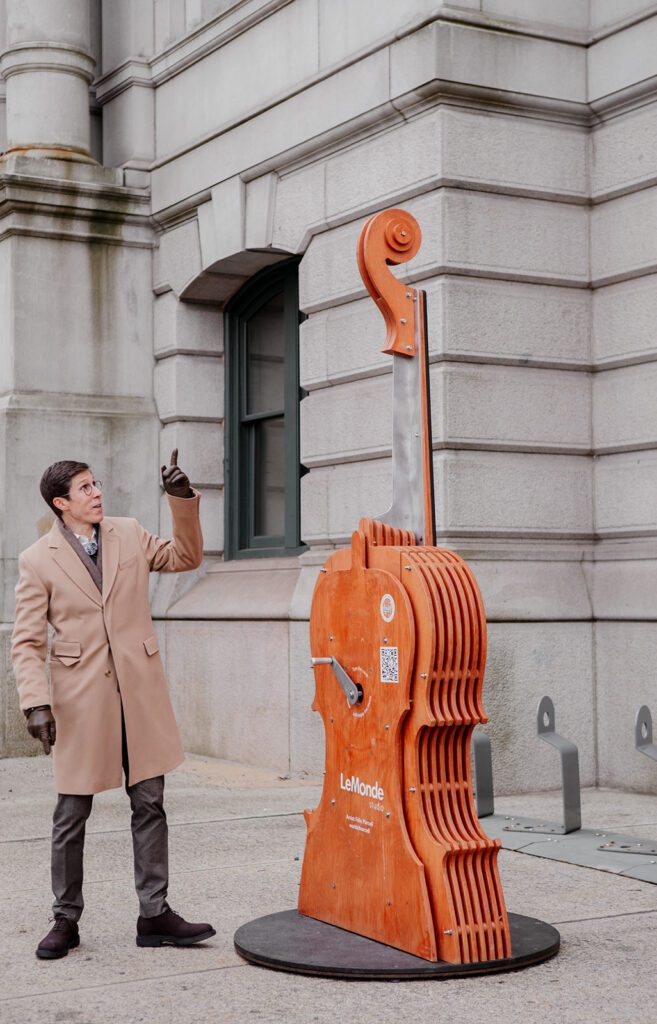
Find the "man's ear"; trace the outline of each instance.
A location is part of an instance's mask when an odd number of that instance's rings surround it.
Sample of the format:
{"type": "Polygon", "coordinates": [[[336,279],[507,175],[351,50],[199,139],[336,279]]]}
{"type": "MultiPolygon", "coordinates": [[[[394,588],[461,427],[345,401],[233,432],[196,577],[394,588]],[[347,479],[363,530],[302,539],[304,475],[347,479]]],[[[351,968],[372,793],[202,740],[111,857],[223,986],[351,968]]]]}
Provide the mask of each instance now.
{"type": "Polygon", "coordinates": [[[53,505],[62,512],[67,510],[66,509],[67,504],[66,499],[59,497],[54,497],[53,500],[53,505]]]}

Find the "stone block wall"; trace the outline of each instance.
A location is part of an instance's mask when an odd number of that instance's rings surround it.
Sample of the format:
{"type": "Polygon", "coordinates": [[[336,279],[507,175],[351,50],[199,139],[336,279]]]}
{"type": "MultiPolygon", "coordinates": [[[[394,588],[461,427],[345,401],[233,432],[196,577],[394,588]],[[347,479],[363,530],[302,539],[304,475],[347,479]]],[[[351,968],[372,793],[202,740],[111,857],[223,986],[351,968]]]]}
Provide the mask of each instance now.
{"type": "Polygon", "coordinates": [[[19,552],[37,540],[53,521],[38,490],[40,473],[52,462],[66,457],[88,461],[103,484],[114,515],[131,514],[157,529],[158,458],[152,370],[151,231],[145,216],[146,194],[123,186],[121,173],[80,165],[77,180],[59,162],[13,157],[0,168],[0,585],[0,756],[33,753],[36,747],[25,731],[10,667],[10,640],[19,552]],[[148,474],[156,486],[143,486],[148,474]]]}
{"type": "MultiPolygon", "coordinates": [[[[40,323],[53,306],[65,317],[51,332],[60,346],[75,310],[84,326],[73,330],[74,386],[70,386],[66,359],[37,387],[48,393],[46,432],[88,430],[91,415],[105,417],[108,472],[117,478],[127,449],[131,487],[145,456],[164,462],[174,446],[200,490],[207,560],[202,572],[183,581],[159,580],[153,601],[187,749],[296,771],[322,768],[322,723],[310,712],[307,625],[313,582],[327,553],[346,543],[359,518],[388,508],[391,490],[390,359],[380,354],[384,324],[362,285],[355,262],[356,241],[367,216],[388,206],[405,206],[424,231],[422,249],[400,276],[427,291],[438,539],[467,557],[480,581],[491,627],[486,695],[499,791],[555,786],[559,777],[556,761],[534,740],[536,702],[546,692],[554,698],[559,729],[579,742],[583,782],[656,790],[657,778],[633,749],[633,716],[639,703],[650,703],[657,587],[654,287],[657,270],[656,3],[645,0],[462,0],[437,6],[429,0],[251,0],[237,5],[213,0],[102,3],[102,55],[92,94],[102,117],[103,159],[136,194],[147,185],[155,252],[97,244],[95,226],[83,247],[60,239],[52,288],[36,298],[40,323]],[[309,549],[299,558],[247,565],[223,562],[223,306],[257,269],[300,254],[300,304],[307,317],[300,330],[301,401],[302,535],[309,549]],[[77,303],[62,285],[73,276],[103,283],[77,303]],[[241,743],[247,717],[257,724],[241,743]],[[84,330],[104,343],[87,345],[84,330]],[[130,281],[139,281],[132,307],[130,281]]],[[[0,331],[30,334],[19,318],[29,282],[47,275],[54,251],[11,236],[0,243],[0,331]]],[[[21,475],[6,438],[32,436],[44,409],[22,393],[0,420],[0,473],[21,475]]],[[[5,610],[22,541],[3,508],[1,532],[5,610]]],[[[155,485],[131,513],[158,522],[155,485]]],[[[23,373],[19,348],[15,365],[0,345],[0,374],[23,373]]],[[[160,505],[158,529],[168,530],[166,504],[160,505]]]]}
{"type": "Polygon", "coordinates": [[[301,328],[302,385],[310,394],[302,404],[302,462],[311,470],[301,483],[304,540],[319,551],[346,543],[360,515],[381,513],[389,504],[391,485],[390,359],[380,355],[384,327],[355,270],[355,247],[364,220],[371,210],[401,204],[417,217],[424,235],[420,253],[399,275],[427,290],[436,510],[439,540],[466,555],[480,578],[490,622],[490,654],[485,687],[495,751],[497,789],[502,791],[558,784],[558,767],[548,752],[535,753],[535,710],[542,693],[550,693],[557,704],[560,728],[579,739],[583,782],[593,784],[597,778],[596,733],[591,714],[594,686],[591,614],[586,582],[578,561],[593,542],[592,396],[587,188],[587,130],[534,118],[445,107],[422,113],[325,161],[325,215],[330,227],[312,238],[300,267],[302,308],[311,315],[301,328]],[[529,779],[529,764],[541,766],[529,779]]]}
{"type": "MultiPolygon", "coordinates": [[[[202,105],[186,120],[186,97],[216,81],[212,57],[167,80],[157,84],[153,205],[162,229],[156,302],[193,299],[221,304],[274,255],[300,253],[300,303],[308,318],[301,328],[301,458],[309,472],[302,480],[302,534],[310,550],[297,561],[296,587],[268,618],[288,625],[263,641],[277,665],[271,684],[284,705],[290,733],[284,749],[273,738],[259,756],[293,770],[321,766],[321,730],[301,704],[310,698],[306,625],[313,578],[327,552],[346,543],[360,515],[381,512],[390,501],[390,361],[380,353],[383,325],[355,269],[355,247],[364,219],[385,206],[402,205],[418,218],[424,235],[421,253],[400,275],[427,290],[438,537],[469,559],[481,582],[491,627],[486,689],[500,790],[557,785],[559,768],[534,739],[535,707],[544,692],[555,699],[559,728],[579,742],[583,782],[656,787],[634,763],[630,725],[639,691],[625,688],[624,713],[602,723],[600,647],[604,621],[652,615],[651,369],[655,348],[651,332],[652,288],[643,278],[654,264],[651,197],[656,168],[650,108],[625,103],[651,50],[643,40],[657,31],[654,4],[518,4],[507,0],[444,6],[440,15],[411,0],[401,6],[377,3],[376,20],[361,6],[347,18],[339,3],[298,3],[273,13],[266,24],[276,34],[292,22],[302,44],[295,63],[261,69],[240,97],[228,96],[221,115],[202,105]],[[197,222],[169,220],[171,212],[201,191],[197,222]],[[302,134],[312,122],[313,142],[302,134]]],[[[208,575],[167,612],[181,644],[187,616],[219,618],[222,637],[267,617],[267,596],[291,567],[253,569],[266,586],[245,589],[236,572],[208,575]]],[[[227,38],[220,50],[226,75],[244,46],[227,38]]],[[[239,672],[234,665],[214,681],[223,700],[239,672]]],[[[189,717],[189,740],[220,754],[227,745],[209,736],[198,742],[189,717]]],[[[182,376],[171,366],[161,376],[171,396],[182,376]]],[[[240,661],[248,677],[261,652],[240,661]]],[[[180,396],[177,415],[189,416],[180,396]]],[[[257,52],[259,35],[246,35],[257,52]]]]}
{"type": "MultiPolygon", "coordinates": [[[[599,778],[601,784],[620,785],[621,781],[638,789],[655,791],[655,781],[648,762],[632,750],[635,709],[644,703],[653,708],[655,610],[657,498],[657,414],[654,400],[655,358],[654,318],[657,260],[654,234],[657,212],[655,133],[647,125],[654,124],[655,106],[653,99],[637,110],[631,104],[591,130],[591,277],[592,297],[591,335],[594,372],[592,393],[596,551],[591,573],[595,637],[599,778]]],[[[624,97],[654,59],[651,48],[657,40],[657,25],[653,17],[595,45],[599,52],[591,68],[591,85],[606,95],[613,86],[624,97]]]]}

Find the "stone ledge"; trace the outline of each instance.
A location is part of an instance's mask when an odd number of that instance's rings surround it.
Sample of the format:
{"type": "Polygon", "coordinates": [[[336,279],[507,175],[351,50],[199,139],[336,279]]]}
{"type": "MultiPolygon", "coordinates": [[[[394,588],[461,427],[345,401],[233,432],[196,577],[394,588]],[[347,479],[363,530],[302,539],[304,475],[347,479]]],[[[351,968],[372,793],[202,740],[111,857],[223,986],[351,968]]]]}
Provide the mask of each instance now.
{"type": "MultiPolygon", "coordinates": [[[[557,548],[551,561],[541,551],[528,545],[523,557],[518,557],[517,544],[514,558],[496,557],[491,547],[468,550],[465,544],[449,544],[449,548],[465,557],[480,585],[488,622],[515,622],[590,621],[595,615],[594,601],[609,613],[609,601],[614,599],[608,583],[611,574],[626,582],[635,563],[601,563],[603,576],[597,579],[598,567],[580,548],[566,551],[557,548]]],[[[324,548],[316,557],[312,552],[291,559],[257,559],[210,563],[203,574],[186,587],[182,597],[175,597],[176,589],[163,581],[158,584],[156,604],[160,618],[166,621],[308,621],[313,593],[320,565],[331,552],[324,548]]],[[[657,617],[657,603],[643,601],[637,596],[632,613],[621,613],[625,598],[619,598],[619,618],[657,617]]],[[[657,562],[656,558],[652,563],[643,563],[643,580],[657,583],[657,562]]],[[[623,593],[628,593],[624,582],[623,593]]]]}
{"type": "Polygon", "coordinates": [[[304,591],[308,589],[305,577],[312,576],[312,586],[319,570],[300,566],[298,557],[286,558],[240,559],[227,562],[218,562],[209,566],[206,573],[183,597],[168,608],[167,619],[240,620],[244,621],[263,620],[286,620],[307,615],[306,607],[302,609],[305,615],[293,614],[298,587],[304,591]]]}
{"type": "Polygon", "coordinates": [[[156,414],[155,405],[152,399],[139,396],[86,394],[47,392],[32,392],[14,390],[0,395],[0,412],[25,412],[64,413],[68,415],[119,418],[141,418],[152,419],[156,414]]]}
{"type": "Polygon", "coordinates": [[[15,184],[27,189],[58,192],[80,196],[93,197],[93,209],[97,209],[103,195],[132,201],[138,204],[148,203],[148,188],[143,186],[128,186],[124,184],[125,176],[122,169],[82,163],[72,163],[60,160],[14,155],[9,154],[0,160],[0,184],[15,184]]]}

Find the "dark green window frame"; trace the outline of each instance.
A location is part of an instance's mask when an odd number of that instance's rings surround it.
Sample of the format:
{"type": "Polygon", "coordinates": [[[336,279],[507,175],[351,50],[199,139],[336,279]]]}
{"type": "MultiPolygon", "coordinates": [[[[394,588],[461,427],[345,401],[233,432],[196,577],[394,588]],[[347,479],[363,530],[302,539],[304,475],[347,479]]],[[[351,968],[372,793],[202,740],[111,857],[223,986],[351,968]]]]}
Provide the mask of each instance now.
{"type": "Polygon", "coordinates": [[[225,312],[225,534],[224,556],[226,560],[245,558],[294,555],[306,549],[300,538],[299,482],[304,469],[300,465],[299,434],[299,403],[303,393],[299,385],[299,357],[298,258],[263,269],[247,282],[227,305],[225,312]],[[275,297],[281,295],[283,302],[284,359],[284,399],[282,408],[249,415],[247,407],[247,327],[250,320],[275,297]],[[257,424],[282,416],[284,421],[284,533],[278,536],[256,533],[256,458],[255,443],[257,424]]]}

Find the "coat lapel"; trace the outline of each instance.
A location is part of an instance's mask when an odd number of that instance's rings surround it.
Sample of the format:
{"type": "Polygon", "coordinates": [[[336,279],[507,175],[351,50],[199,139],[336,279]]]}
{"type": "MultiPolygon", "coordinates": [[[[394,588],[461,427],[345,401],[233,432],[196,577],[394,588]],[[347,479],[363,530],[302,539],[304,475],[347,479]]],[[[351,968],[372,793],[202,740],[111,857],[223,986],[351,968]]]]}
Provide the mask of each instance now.
{"type": "Polygon", "coordinates": [[[102,553],[102,600],[106,602],[116,577],[119,559],[119,539],[118,534],[113,525],[103,520],[100,525],[102,553]]]}
{"type": "Polygon", "coordinates": [[[101,596],[86,567],[73,550],[62,534],[57,520],[51,528],[48,540],[53,559],[69,578],[96,604],[102,606],[101,596]]]}

